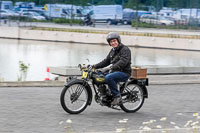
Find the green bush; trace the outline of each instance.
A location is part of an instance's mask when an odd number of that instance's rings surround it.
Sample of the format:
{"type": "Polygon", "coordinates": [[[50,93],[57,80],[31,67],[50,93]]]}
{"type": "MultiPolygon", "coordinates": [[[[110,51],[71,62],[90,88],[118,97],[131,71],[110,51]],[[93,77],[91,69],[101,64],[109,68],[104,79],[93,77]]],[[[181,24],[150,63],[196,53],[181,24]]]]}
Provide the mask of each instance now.
{"type": "Polygon", "coordinates": [[[24,22],[41,22],[45,21],[45,22],[48,20],[39,20],[33,19],[23,16],[11,16],[7,19],[12,20],[18,20],[24,22]]]}
{"type": "Polygon", "coordinates": [[[132,27],[137,27],[135,26],[139,27],[150,28],[163,28],[167,26],[164,25],[159,25],[142,22],[141,22],[137,21],[139,22],[133,21],[132,22],[132,27]]]}
{"type": "Polygon", "coordinates": [[[51,20],[56,23],[70,23],[70,21],[71,20],[62,18],[59,18],[51,20]]]}
{"type": "Polygon", "coordinates": [[[17,20],[25,22],[47,22],[62,23],[67,23],[68,24],[72,22],[72,25],[73,24],[81,24],[79,23],[83,20],[78,20],[72,19],[72,21],[71,20],[71,19],[60,18],[49,20],[40,20],[32,19],[22,16],[12,16],[8,18],[11,20],[17,20]]]}
{"type": "Polygon", "coordinates": [[[160,25],[152,24],[143,22],[139,22],[138,20],[138,24],[136,21],[132,21],[132,27],[136,27],[151,28],[166,29],[196,29],[194,30],[199,29],[200,29],[200,27],[199,27],[196,25],[168,25],[170,26],[164,25],[160,25]]]}
{"type": "Polygon", "coordinates": [[[51,22],[48,20],[40,20],[32,19],[32,22],[51,22]]]}
{"type": "Polygon", "coordinates": [[[9,18],[7,19],[13,20],[17,20],[24,21],[28,19],[27,17],[21,16],[9,16],[9,18]]]}
{"type": "Polygon", "coordinates": [[[58,23],[71,23],[72,22],[74,24],[78,24],[82,21],[81,20],[77,20],[73,19],[72,20],[70,19],[60,18],[56,18],[58,19],[53,19],[53,22],[58,23]]]}
{"type": "Polygon", "coordinates": [[[19,61],[19,66],[20,76],[18,76],[18,81],[23,81],[21,80],[25,81],[27,76],[27,74],[30,64],[26,65],[25,65],[23,61],[19,61]]]}

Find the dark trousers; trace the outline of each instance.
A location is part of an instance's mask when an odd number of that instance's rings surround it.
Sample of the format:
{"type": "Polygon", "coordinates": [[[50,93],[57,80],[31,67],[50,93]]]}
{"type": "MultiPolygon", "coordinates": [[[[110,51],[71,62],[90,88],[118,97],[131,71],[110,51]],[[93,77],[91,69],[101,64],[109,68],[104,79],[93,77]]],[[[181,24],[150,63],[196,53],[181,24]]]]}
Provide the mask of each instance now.
{"type": "Polygon", "coordinates": [[[120,93],[118,89],[117,84],[119,82],[124,82],[128,80],[129,76],[129,74],[122,72],[112,72],[114,73],[110,73],[105,76],[105,81],[108,85],[111,91],[114,96],[120,96],[120,93]]]}

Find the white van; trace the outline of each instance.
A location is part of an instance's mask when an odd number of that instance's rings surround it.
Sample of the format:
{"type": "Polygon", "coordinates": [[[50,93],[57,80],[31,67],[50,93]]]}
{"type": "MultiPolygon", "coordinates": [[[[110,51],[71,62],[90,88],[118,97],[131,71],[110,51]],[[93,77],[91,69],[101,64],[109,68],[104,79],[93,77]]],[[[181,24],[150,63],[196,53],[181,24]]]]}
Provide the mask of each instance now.
{"type": "Polygon", "coordinates": [[[72,14],[73,15],[75,16],[74,19],[77,19],[79,18],[76,18],[77,12],[78,9],[82,7],[73,5],[68,4],[70,5],[66,4],[46,4],[44,7],[45,13],[48,17],[55,18],[65,18],[70,19],[72,14]]]}
{"type": "Polygon", "coordinates": [[[13,8],[13,2],[11,1],[0,1],[0,9],[3,10],[12,10],[13,8]]]}
{"type": "Polygon", "coordinates": [[[62,12],[62,7],[56,4],[46,4],[44,7],[45,13],[48,17],[53,18],[59,18],[64,17],[63,10],[62,12]]]}
{"type": "Polygon", "coordinates": [[[107,22],[109,24],[116,24],[120,22],[121,22],[121,21],[123,17],[123,10],[121,5],[100,5],[96,6],[93,6],[92,10],[92,14],[91,18],[95,20],[95,22],[107,22]]]}

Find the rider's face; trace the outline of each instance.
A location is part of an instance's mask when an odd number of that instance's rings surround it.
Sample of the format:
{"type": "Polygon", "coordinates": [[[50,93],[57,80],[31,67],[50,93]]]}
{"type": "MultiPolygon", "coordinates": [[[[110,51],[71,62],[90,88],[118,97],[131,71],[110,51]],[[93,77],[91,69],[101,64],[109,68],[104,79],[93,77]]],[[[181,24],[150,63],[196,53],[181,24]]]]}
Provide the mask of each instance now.
{"type": "Polygon", "coordinates": [[[110,45],[114,48],[118,47],[119,45],[119,41],[118,43],[117,39],[113,39],[110,41],[110,45]]]}

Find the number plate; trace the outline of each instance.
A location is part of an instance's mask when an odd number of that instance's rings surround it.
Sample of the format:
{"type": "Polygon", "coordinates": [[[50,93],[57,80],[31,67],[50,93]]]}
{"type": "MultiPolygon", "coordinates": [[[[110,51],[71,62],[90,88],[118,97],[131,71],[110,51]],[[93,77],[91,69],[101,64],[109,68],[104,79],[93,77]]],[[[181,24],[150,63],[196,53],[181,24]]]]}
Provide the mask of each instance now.
{"type": "Polygon", "coordinates": [[[83,78],[87,78],[88,72],[84,72],[83,70],[82,77],[83,78]]]}

